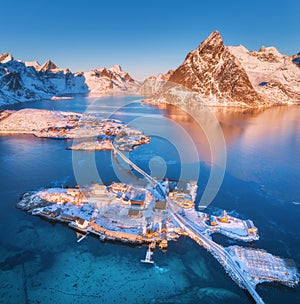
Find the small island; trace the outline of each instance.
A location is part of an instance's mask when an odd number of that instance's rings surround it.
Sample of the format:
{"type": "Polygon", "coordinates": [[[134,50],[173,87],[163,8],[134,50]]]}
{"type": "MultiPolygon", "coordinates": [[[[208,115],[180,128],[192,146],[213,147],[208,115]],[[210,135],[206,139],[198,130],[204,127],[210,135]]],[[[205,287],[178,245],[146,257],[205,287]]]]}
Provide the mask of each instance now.
{"type": "Polygon", "coordinates": [[[74,150],[92,151],[107,150],[113,150],[112,141],[117,144],[120,150],[129,151],[140,145],[145,144],[150,142],[150,137],[144,135],[142,131],[133,128],[116,119],[109,119],[99,118],[92,115],[73,112],[54,111],[34,109],[23,109],[18,111],[5,110],[0,113],[0,135],[19,135],[28,134],[42,138],[65,139],[77,139],[75,143],[67,149],[74,150]]]}
{"type": "MultiPolygon", "coordinates": [[[[91,233],[101,237],[99,238],[135,244],[157,244],[160,248],[167,249],[167,242],[187,234],[177,222],[168,205],[168,201],[164,199],[158,189],[149,186],[145,188],[138,186],[115,182],[108,186],[96,184],[87,187],[65,188],[53,188],[32,192],[25,193],[17,206],[21,209],[50,220],[66,223],[71,227],[84,233],[91,233]]],[[[194,202],[196,195],[197,186],[195,182],[181,183],[166,180],[162,182],[162,187],[166,187],[169,192],[169,196],[178,207],[182,208],[181,212],[187,218],[195,223],[204,234],[209,235],[216,233],[221,233],[237,240],[249,242],[259,239],[258,231],[251,220],[243,220],[230,216],[225,210],[219,217],[195,210],[194,202]]]]}

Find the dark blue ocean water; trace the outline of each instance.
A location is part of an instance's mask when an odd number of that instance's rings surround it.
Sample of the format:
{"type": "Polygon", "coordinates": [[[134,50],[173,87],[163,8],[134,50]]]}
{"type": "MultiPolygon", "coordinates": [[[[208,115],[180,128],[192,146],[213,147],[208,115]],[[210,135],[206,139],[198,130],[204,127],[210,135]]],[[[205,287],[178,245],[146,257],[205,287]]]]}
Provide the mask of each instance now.
{"type": "MultiPolygon", "coordinates": [[[[0,244],[0,303],[224,303],[252,303],[250,298],[229,278],[215,259],[190,239],[182,238],[169,244],[168,253],[155,252],[156,267],[148,268],[138,262],[145,256],[146,248],[133,248],[118,244],[103,243],[92,237],[78,244],[75,232],[63,225],[50,223],[14,208],[22,193],[44,187],[73,185],[77,183],[73,168],[75,159],[75,170],[88,174],[90,159],[94,160],[97,171],[102,181],[108,183],[118,179],[127,182],[138,182],[138,175],[131,171],[124,170],[125,166],[113,157],[109,151],[93,153],[68,151],[71,140],[40,139],[30,136],[0,137],[0,201],[1,205],[0,220],[1,233],[0,244]]],[[[226,145],[226,157],[225,178],[215,198],[207,210],[218,213],[222,208],[241,218],[251,218],[259,229],[261,239],[253,245],[280,256],[294,259],[300,269],[300,237],[299,233],[300,205],[300,189],[299,185],[300,169],[300,107],[282,107],[250,112],[214,110],[214,114],[223,129],[226,145]]],[[[184,169],[194,173],[200,166],[198,201],[208,181],[212,161],[208,141],[199,127],[191,117],[180,110],[170,106],[160,108],[140,103],[137,97],[128,96],[97,99],[78,97],[73,100],[52,101],[48,100],[17,105],[14,109],[29,107],[45,109],[94,113],[119,119],[150,132],[153,136],[150,144],[142,146],[130,153],[130,158],[145,170],[157,176],[164,175],[170,178],[178,178],[184,169]],[[181,152],[179,143],[188,135],[193,140],[200,159],[200,165],[194,156],[190,145],[185,146],[186,152],[181,152]],[[190,157],[181,159],[182,154],[191,152],[190,157]]],[[[267,303],[300,303],[300,288],[292,289],[276,285],[264,284],[256,288],[267,303]]],[[[223,237],[215,236],[224,245],[233,245],[233,241],[223,237]]],[[[213,127],[215,122],[207,121],[208,126],[213,127]]],[[[199,110],[195,110],[195,115],[199,115],[199,110]]]]}

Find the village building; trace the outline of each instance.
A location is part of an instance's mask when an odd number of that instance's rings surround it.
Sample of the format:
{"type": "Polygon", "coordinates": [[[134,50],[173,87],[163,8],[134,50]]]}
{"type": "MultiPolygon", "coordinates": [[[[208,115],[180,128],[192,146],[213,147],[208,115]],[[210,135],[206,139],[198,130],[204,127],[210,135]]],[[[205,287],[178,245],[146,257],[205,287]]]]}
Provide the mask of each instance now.
{"type": "Polygon", "coordinates": [[[77,223],[78,228],[85,229],[89,226],[89,222],[86,220],[81,218],[77,218],[75,221],[76,225],[77,223]]]}
{"type": "Polygon", "coordinates": [[[66,213],[62,213],[61,215],[61,219],[67,221],[72,221],[74,218],[74,216],[70,214],[66,213]]]}
{"type": "Polygon", "coordinates": [[[140,210],[130,208],[128,211],[128,218],[140,218],[142,215],[140,210]]]}
{"type": "Polygon", "coordinates": [[[156,200],[154,207],[154,210],[160,210],[165,211],[167,208],[167,201],[165,200],[156,200]]]}
{"type": "Polygon", "coordinates": [[[254,227],[253,221],[249,220],[247,220],[244,222],[248,233],[251,234],[256,234],[258,230],[255,226],[254,227]]]}
{"type": "Polygon", "coordinates": [[[92,186],[92,193],[95,195],[101,195],[99,196],[107,195],[108,193],[107,187],[105,185],[95,184],[93,185],[92,186]]]}

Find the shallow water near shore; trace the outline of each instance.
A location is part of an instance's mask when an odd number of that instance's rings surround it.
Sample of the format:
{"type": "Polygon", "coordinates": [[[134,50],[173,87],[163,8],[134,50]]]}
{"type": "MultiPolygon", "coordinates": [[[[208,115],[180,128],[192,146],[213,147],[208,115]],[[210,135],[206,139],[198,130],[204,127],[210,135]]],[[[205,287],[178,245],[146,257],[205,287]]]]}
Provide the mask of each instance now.
{"type": "MultiPolygon", "coordinates": [[[[252,303],[250,297],[233,282],[214,258],[192,240],[183,237],[175,242],[170,242],[167,254],[157,250],[153,257],[156,263],[155,267],[148,267],[138,262],[145,256],[146,248],[135,248],[113,243],[104,243],[93,237],[89,237],[80,243],[76,243],[76,233],[64,225],[50,223],[14,208],[21,194],[27,191],[53,186],[57,187],[76,184],[72,161],[72,152],[65,149],[73,142],[66,140],[41,139],[30,136],[0,136],[0,163],[1,199],[0,226],[2,231],[0,241],[0,303],[197,303],[252,303]]],[[[265,249],[276,255],[294,259],[300,269],[300,236],[298,232],[300,213],[300,190],[299,186],[300,166],[300,106],[272,108],[258,111],[238,111],[214,109],[214,114],[220,123],[225,137],[227,152],[227,163],[224,181],[215,199],[208,207],[210,212],[217,213],[224,209],[245,219],[251,218],[259,230],[260,240],[254,243],[254,247],[265,249]]],[[[169,120],[185,128],[195,141],[200,157],[199,197],[204,189],[210,172],[210,157],[207,142],[193,119],[183,112],[171,106],[159,108],[141,103],[137,97],[126,97],[93,98],[77,97],[73,100],[47,100],[15,105],[14,109],[30,107],[43,109],[94,113],[99,111],[101,115],[116,118],[131,124],[146,126],[136,118],[148,116],[169,119],[161,122],[161,127],[166,131],[169,120]]],[[[167,176],[174,179],[178,177],[182,166],[195,166],[194,160],[180,165],[179,155],[176,151],[176,143],[155,135],[149,144],[140,147],[130,153],[130,158],[150,174],[149,161],[158,156],[165,161],[167,176]]],[[[258,291],[266,303],[300,303],[300,288],[291,289],[277,285],[265,284],[257,286],[258,291]]],[[[100,151],[95,154],[97,168],[103,182],[110,183],[118,178],[114,168],[122,166],[112,157],[110,151],[100,151]]],[[[132,171],[126,172],[121,176],[131,182],[137,177],[132,171]]],[[[226,246],[236,243],[230,239],[215,237],[226,246]]]]}

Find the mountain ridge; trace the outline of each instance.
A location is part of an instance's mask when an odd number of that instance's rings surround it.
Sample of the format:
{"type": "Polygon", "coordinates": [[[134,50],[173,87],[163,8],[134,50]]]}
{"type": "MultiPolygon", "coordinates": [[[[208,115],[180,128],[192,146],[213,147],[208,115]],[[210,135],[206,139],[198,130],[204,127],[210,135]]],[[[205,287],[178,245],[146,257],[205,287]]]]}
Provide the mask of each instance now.
{"type": "Polygon", "coordinates": [[[88,94],[100,95],[126,93],[127,94],[136,94],[139,90],[140,83],[131,77],[127,72],[123,71],[120,65],[115,65],[110,68],[99,68],[85,72],[77,72],[73,73],[68,69],[61,69],[50,59],[41,65],[36,61],[25,61],[17,60],[9,53],[0,54],[0,106],[12,104],[18,102],[30,101],[42,99],[47,99],[59,96],[78,94],[88,94]]]}
{"type": "Polygon", "coordinates": [[[38,61],[24,62],[16,59],[9,53],[0,54],[0,105],[81,93],[94,95],[127,94],[144,95],[150,103],[170,103],[175,104],[194,103],[207,106],[229,106],[256,107],[300,103],[300,53],[290,56],[281,54],[275,47],[262,47],[257,51],[250,51],[242,45],[236,46],[226,46],[219,32],[214,30],[195,50],[189,52],[180,66],[173,70],[149,77],[141,83],[133,78],[118,65],[93,69],[89,71],[72,73],[69,69],[61,69],[50,59],[41,65],[38,61]]]}
{"type": "Polygon", "coordinates": [[[183,62],[169,77],[165,74],[167,80],[160,74],[145,80],[141,87],[141,92],[152,92],[147,100],[151,102],[160,103],[193,103],[211,106],[238,106],[255,107],[284,104],[296,103],[300,102],[300,71],[296,64],[299,62],[299,57],[283,55],[279,53],[275,47],[263,47],[258,51],[249,51],[243,46],[225,46],[222,37],[218,31],[214,31],[194,50],[188,53],[183,62]]]}

